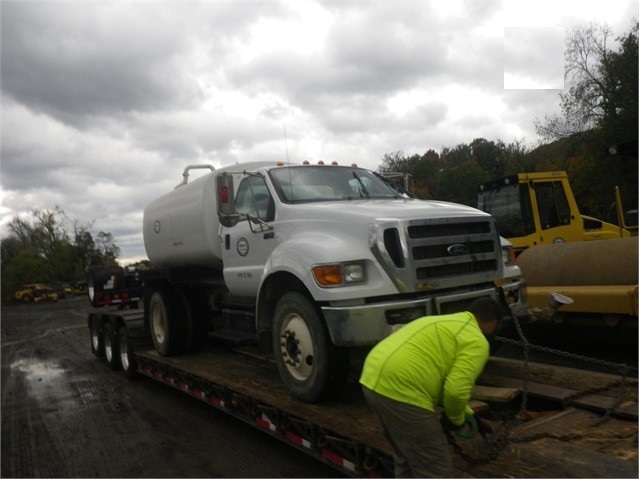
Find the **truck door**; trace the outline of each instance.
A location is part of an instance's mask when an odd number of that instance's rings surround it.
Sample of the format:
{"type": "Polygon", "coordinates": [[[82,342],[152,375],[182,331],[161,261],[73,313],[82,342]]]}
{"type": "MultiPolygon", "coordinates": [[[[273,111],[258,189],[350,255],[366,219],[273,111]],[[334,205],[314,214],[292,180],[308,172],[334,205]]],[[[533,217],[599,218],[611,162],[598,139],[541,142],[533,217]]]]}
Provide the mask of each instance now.
{"type": "Polygon", "coordinates": [[[536,205],[536,219],[538,222],[538,236],[540,245],[551,244],[558,242],[567,242],[579,240],[580,225],[576,222],[580,221],[579,216],[572,213],[568,199],[562,181],[544,181],[534,183],[533,194],[535,198],[532,204],[536,205]]]}
{"type": "Polygon", "coordinates": [[[275,204],[272,196],[263,178],[258,175],[251,175],[243,178],[238,187],[235,199],[236,211],[241,215],[240,220],[234,227],[224,228],[222,238],[222,252],[225,282],[231,293],[236,296],[249,297],[256,297],[265,265],[277,243],[274,230],[275,204]]]}

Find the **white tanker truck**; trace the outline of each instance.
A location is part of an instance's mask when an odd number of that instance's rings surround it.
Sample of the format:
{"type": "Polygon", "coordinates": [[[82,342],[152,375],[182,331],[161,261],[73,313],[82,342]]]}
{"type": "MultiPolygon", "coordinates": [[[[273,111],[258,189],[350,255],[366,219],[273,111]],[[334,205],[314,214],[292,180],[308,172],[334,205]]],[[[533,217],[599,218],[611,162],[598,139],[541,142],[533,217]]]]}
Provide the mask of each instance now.
{"type": "Polygon", "coordinates": [[[182,182],[172,191],[150,203],[144,210],[144,243],[152,268],[142,273],[145,306],[144,319],[158,354],[168,356],[195,350],[210,336],[240,343],[249,340],[259,345],[261,353],[272,354],[280,375],[290,394],[311,403],[343,384],[349,371],[349,354],[352,349],[369,347],[415,317],[461,311],[476,297],[504,298],[496,285],[503,276],[503,263],[496,223],[491,216],[471,207],[438,201],[423,201],[408,197],[375,172],[353,166],[328,165],[253,163],[216,169],[208,165],[195,165],[185,168],[182,182]],[[212,171],[192,181],[188,181],[190,169],[207,167],[212,171]]]}

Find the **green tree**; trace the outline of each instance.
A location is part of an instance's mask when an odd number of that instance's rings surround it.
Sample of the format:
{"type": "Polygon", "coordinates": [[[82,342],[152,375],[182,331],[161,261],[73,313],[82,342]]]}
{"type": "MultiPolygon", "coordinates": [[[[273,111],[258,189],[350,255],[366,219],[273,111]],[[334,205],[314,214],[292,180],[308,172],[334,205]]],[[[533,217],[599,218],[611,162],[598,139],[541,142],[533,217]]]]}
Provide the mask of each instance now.
{"type": "Polygon", "coordinates": [[[470,145],[472,154],[473,161],[484,171],[492,177],[497,178],[503,176],[505,168],[503,157],[504,157],[505,144],[500,140],[496,143],[482,138],[474,139],[470,145]]]}
{"type": "Polygon", "coordinates": [[[490,180],[489,174],[482,169],[471,159],[443,171],[437,189],[438,193],[436,198],[439,200],[454,202],[476,207],[477,201],[477,189],[480,183],[490,180]]]}
{"type": "Polygon", "coordinates": [[[92,264],[116,264],[120,251],[111,233],[100,231],[95,239],[91,231],[91,224],[85,226],[74,219],[74,235],[72,241],[65,225],[66,217],[63,210],[56,206],[53,210],[32,210],[30,220],[16,216],[11,219],[8,225],[12,234],[0,242],[2,257],[2,297],[5,301],[13,297],[13,292],[23,284],[75,281],[84,279],[87,267],[92,264]]]}
{"type": "Polygon", "coordinates": [[[605,93],[601,98],[601,115],[598,126],[602,128],[605,139],[611,143],[637,138],[638,122],[638,61],[639,55],[637,37],[639,29],[639,22],[635,22],[634,26],[631,32],[617,39],[620,45],[619,51],[609,52],[602,57],[599,69],[601,80],[605,93]]]}
{"type": "Polygon", "coordinates": [[[592,23],[584,27],[578,27],[570,35],[565,53],[566,72],[565,76],[569,87],[567,91],[560,93],[560,101],[561,115],[546,116],[544,121],[534,120],[538,135],[547,142],[596,128],[603,131],[603,142],[609,142],[621,136],[623,140],[637,138],[637,34],[639,22],[635,21],[629,33],[616,39],[621,47],[616,52],[610,49],[611,32],[608,27],[592,23]]]}
{"type": "Polygon", "coordinates": [[[430,148],[425,154],[420,157],[418,164],[415,170],[413,179],[415,192],[415,197],[423,199],[433,199],[433,192],[436,191],[436,187],[442,167],[442,162],[440,154],[430,148]]]}
{"type": "Polygon", "coordinates": [[[530,172],[534,171],[534,162],[530,159],[528,155],[530,151],[522,140],[515,140],[515,141],[505,145],[503,153],[504,171],[504,176],[515,174],[522,172],[530,172]]]}

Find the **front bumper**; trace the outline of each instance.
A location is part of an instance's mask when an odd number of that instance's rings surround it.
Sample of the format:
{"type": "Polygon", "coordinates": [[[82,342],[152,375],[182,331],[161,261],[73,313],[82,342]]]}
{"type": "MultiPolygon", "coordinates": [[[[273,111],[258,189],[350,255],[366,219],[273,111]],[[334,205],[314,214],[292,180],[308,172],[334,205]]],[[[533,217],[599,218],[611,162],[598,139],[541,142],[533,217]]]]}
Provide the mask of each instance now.
{"type": "Polygon", "coordinates": [[[468,304],[479,297],[490,297],[497,300],[497,293],[495,287],[486,286],[485,288],[471,291],[448,293],[444,295],[428,297],[403,301],[392,301],[352,306],[325,306],[321,307],[333,345],[350,347],[367,346],[372,346],[403,325],[416,318],[429,315],[447,314],[465,310],[468,304]]]}
{"type": "Polygon", "coordinates": [[[528,308],[527,293],[527,286],[525,280],[521,279],[515,280],[506,280],[501,287],[504,293],[505,299],[510,308],[512,315],[518,317],[525,314],[528,308]]]}

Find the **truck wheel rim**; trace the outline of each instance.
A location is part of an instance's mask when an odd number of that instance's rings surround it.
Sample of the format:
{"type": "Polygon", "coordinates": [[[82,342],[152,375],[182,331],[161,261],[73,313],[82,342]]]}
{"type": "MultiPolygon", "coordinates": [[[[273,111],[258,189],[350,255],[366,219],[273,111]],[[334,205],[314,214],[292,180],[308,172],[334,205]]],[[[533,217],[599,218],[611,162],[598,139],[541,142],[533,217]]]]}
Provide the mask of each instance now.
{"type": "Polygon", "coordinates": [[[163,312],[161,306],[155,306],[153,310],[152,320],[153,324],[153,333],[155,338],[158,343],[163,344],[165,340],[166,331],[165,330],[165,320],[163,312]]]}
{"type": "Polygon", "coordinates": [[[306,380],[310,377],[313,370],[314,362],[314,353],[312,337],[305,321],[298,314],[291,314],[283,321],[283,325],[280,336],[281,340],[280,342],[282,361],[288,372],[294,379],[301,381],[306,380]]]}
{"type": "Polygon", "coordinates": [[[105,345],[105,355],[107,359],[108,362],[111,362],[113,358],[113,351],[111,341],[111,339],[108,334],[107,334],[104,341],[105,345]]]}
{"type": "Polygon", "coordinates": [[[92,345],[96,351],[99,347],[99,336],[98,331],[96,326],[94,325],[91,330],[91,335],[92,345]]]}
{"type": "Polygon", "coordinates": [[[120,337],[120,359],[123,370],[128,371],[129,369],[128,346],[126,339],[122,334],[120,337]]]}

